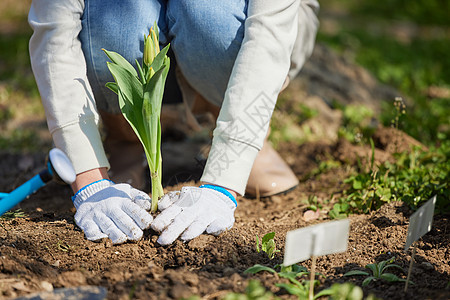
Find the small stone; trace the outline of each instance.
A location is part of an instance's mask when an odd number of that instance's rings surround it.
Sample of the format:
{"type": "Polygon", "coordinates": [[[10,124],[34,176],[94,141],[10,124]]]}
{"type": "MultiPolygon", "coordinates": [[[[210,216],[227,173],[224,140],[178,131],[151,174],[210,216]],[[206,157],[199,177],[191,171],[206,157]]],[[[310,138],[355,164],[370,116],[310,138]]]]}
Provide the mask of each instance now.
{"type": "Polygon", "coordinates": [[[308,210],[304,213],[303,218],[306,222],[318,219],[320,215],[320,211],[319,210],[315,211],[312,210],[308,210]]]}
{"type": "Polygon", "coordinates": [[[44,291],[50,292],[54,290],[53,286],[50,282],[46,281],[41,281],[40,285],[44,291]]]}
{"type": "Polygon", "coordinates": [[[224,276],[228,277],[237,272],[232,268],[230,267],[226,267],[225,269],[224,267],[223,274],[224,276]]]}
{"type": "Polygon", "coordinates": [[[434,267],[431,263],[427,262],[422,262],[421,265],[423,268],[432,270],[433,268],[434,270],[434,267]]]}
{"type": "Polygon", "coordinates": [[[60,265],[60,260],[56,260],[52,265],[52,266],[57,267],[61,266],[60,265]]]}

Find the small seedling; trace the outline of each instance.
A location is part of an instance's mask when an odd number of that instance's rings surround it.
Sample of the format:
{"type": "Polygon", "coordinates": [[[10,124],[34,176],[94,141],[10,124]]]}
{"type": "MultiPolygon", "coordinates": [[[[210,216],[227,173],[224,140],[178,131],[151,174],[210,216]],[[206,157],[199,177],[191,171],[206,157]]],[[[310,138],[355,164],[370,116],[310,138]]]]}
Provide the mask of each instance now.
{"type": "Polygon", "coordinates": [[[7,220],[11,220],[17,218],[23,218],[28,216],[20,209],[18,209],[13,211],[9,211],[5,212],[1,217],[0,215],[0,219],[7,220]]]}
{"type": "Polygon", "coordinates": [[[398,277],[394,274],[385,272],[388,268],[395,268],[400,269],[403,273],[403,269],[399,265],[393,264],[394,258],[383,261],[379,263],[369,264],[364,267],[370,270],[372,274],[368,272],[363,271],[359,270],[353,270],[348,272],[343,275],[346,276],[352,276],[356,275],[365,276],[369,276],[363,281],[362,286],[366,286],[372,282],[377,280],[382,279],[389,282],[405,282],[406,280],[398,277]]]}
{"type": "Polygon", "coordinates": [[[276,245],[274,240],[275,232],[271,232],[266,234],[265,233],[260,242],[258,235],[256,235],[256,251],[259,253],[261,251],[265,252],[268,255],[269,259],[273,259],[275,254],[276,253],[281,251],[276,249],[276,245]]]}
{"type": "Polygon", "coordinates": [[[68,252],[72,249],[70,245],[65,242],[59,240],[56,245],[58,249],[64,252],[68,252]]]}
{"type": "MultiPolygon", "coordinates": [[[[331,300],[362,300],[363,298],[363,291],[360,287],[355,285],[351,283],[342,283],[344,284],[335,283],[329,288],[330,292],[329,296],[331,300]]],[[[375,297],[372,293],[366,298],[364,299],[369,300],[377,300],[380,298],[375,297]]]]}
{"type": "MultiPolygon", "coordinates": [[[[276,283],[275,286],[285,289],[289,293],[297,296],[301,299],[308,299],[310,292],[309,294],[310,281],[302,278],[303,277],[307,277],[310,273],[307,268],[296,264],[289,266],[277,265],[273,268],[257,264],[244,271],[244,274],[255,274],[262,271],[266,271],[278,275],[279,277],[288,279],[291,283],[276,283]],[[279,267],[280,271],[278,272],[274,269],[278,269],[279,267]],[[301,281],[298,280],[299,277],[301,281]]],[[[324,290],[314,295],[313,299],[316,299],[322,296],[329,295],[328,290],[324,290]]],[[[318,285],[320,281],[314,280],[313,284],[318,285]]],[[[314,274],[325,278],[325,276],[319,273],[314,274]]]]}

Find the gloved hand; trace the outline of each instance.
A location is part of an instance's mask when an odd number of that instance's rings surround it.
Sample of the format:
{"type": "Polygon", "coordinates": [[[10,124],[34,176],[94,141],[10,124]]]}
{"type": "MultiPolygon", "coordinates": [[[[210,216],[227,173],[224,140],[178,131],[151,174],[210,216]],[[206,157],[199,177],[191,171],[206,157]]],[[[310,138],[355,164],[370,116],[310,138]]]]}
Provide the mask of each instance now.
{"type": "Polygon", "coordinates": [[[144,235],[142,230],[148,228],[154,218],[145,210],[149,210],[151,206],[151,198],[145,193],[133,188],[128,184],[115,184],[109,180],[101,180],[88,185],[77,192],[72,198],[72,200],[77,211],[75,215],[75,222],[84,232],[87,239],[93,241],[103,238],[110,238],[115,245],[129,240],[137,241],[144,235]]]}
{"type": "Polygon", "coordinates": [[[186,241],[190,240],[205,232],[209,234],[218,235],[226,230],[231,229],[235,221],[234,214],[237,204],[235,198],[227,191],[223,188],[209,185],[205,185],[199,188],[197,187],[183,187],[181,191],[171,192],[165,195],[159,202],[158,207],[162,212],[156,217],[151,226],[155,231],[162,232],[157,242],[162,245],[167,245],[173,243],[181,234],[181,240],[186,241]]]}

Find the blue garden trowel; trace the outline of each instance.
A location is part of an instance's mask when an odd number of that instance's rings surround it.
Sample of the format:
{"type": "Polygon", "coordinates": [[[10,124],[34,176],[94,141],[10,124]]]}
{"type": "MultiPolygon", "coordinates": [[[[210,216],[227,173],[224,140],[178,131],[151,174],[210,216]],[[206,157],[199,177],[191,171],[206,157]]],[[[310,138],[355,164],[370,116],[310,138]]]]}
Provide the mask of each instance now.
{"type": "Polygon", "coordinates": [[[11,192],[9,193],[0,193],[0,216],[28,197],[53,179],[69,184],[74,183],[76,176],[76,174],[72,165],[69,159],[61,150],[54,148],[49,153],[47,163],[47,168],[43,170],[32,178],[11,192]]]}

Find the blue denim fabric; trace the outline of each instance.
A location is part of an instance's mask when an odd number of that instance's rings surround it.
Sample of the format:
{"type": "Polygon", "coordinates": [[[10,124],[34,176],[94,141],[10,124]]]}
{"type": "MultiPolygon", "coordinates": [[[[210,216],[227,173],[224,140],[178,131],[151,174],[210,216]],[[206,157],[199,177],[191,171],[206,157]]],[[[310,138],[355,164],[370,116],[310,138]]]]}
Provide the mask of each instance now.
{"type": "Polygon", "coordinates": [[[170,42],[179,68],[190,84],[209,101],[217,105],[221,105],[231,71],[244,36],[244,24],[247,12],[247,0],[230,0],[226,1],[212,0],[172,0],[168,1],[158,0],[86,0],[84,13],[82,19],[82,30],[79,35],[87,64],[88,76],[99,109],[111,113],[119,113],[117,96],[105,87],[105,83],[113,80],[106,63],[108,59],[101,49],[118,52],[135,66],[135,59],[141,60],[142,55],[144,35],[148,34],[150,28],[156,20],[160,33],[160,41],[163,46],[170,42]]]}

